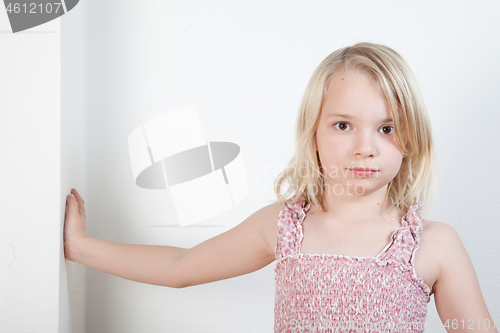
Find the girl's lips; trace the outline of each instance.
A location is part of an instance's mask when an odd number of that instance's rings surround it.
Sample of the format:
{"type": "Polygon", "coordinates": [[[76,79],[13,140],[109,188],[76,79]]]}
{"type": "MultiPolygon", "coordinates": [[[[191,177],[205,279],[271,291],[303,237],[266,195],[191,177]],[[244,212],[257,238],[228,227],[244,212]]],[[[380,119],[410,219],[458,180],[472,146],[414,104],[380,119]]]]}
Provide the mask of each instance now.
{"type": "Polygon", "coordinates": [[[348,170],[350,170],[356,175],[361,177],[365,177],[370,176],[378,172],[378,170],[366,168],[351,168],[348,170]]]}
{"type": "Polygon", "coordinates": [[[368,168],[349,168],[350,170],[363,171],[371,171],[376,172],[379,170],[368,168]]]}

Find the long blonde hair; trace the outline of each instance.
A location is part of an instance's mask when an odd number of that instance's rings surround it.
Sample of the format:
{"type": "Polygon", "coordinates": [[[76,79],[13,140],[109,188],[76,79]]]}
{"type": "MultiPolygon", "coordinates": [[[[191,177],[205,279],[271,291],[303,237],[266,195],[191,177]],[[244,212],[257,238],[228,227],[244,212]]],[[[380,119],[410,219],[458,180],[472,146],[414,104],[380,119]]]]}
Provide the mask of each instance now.
{"type": "Polygon", "coordinates": [[[327,88],[331,77],[337,70],[358,70],[369,74],[378,82],[388,102],[393,116],[396,139],[398,146],[405,156],[398,174],[388,184],[385,203],[385,207],[396,206],[404,211],[417,202],[421,202],[425,211],[430,211],[434,203],[437,183],[431,126],[417,82],[409,66],[399,54],[387,46],[365,42],[337,50],[324,59],[314,72],[306,88],[300,107],[296,124],[296,150],[287,168],[278,175],[274,184],[274,190],[280,203],[290,200],[289,196],[293,194],[292,204],[302,197],[320,210],[324,210],[324,178],[315,147],[315,134],[319,122],[321,110],[327,95],[327,88]],[[282,194],[283,184],[286,180],[288,184],[286,194],[282,194]]]}

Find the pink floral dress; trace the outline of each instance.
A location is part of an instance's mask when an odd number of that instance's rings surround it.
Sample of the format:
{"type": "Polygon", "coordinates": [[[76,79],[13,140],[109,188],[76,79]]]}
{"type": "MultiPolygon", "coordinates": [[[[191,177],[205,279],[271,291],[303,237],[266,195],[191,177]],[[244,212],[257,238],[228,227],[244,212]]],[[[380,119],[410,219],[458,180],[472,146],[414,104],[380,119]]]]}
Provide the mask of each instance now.
{"type": "Polygon", "coordinates": [[[375,257],[362,257],[331,254],[319,254],[299,253],[302,239],[302,223],[311,205],[301,197],[295,204],[285,203],[281,209],[279,217],[276,249],[275,288],[275,332],[423,332],[427,311],[427,304],[430,300],[430,289],[416,274],[413,264],[414,253],[418,248],[422,225],[421,203],[413,204],[402,219],[402,226],[392,234],[390,243],[375,257]]]}

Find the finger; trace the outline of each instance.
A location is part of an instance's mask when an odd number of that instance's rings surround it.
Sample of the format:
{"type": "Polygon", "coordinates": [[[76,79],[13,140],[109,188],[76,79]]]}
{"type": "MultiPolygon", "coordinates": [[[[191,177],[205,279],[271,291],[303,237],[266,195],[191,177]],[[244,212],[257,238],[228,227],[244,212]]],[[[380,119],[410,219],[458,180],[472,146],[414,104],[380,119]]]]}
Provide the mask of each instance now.
{"type": "Polygon", "coordinates": [[[83,199],[77,190],[73,188],[71,191],[71,192],[75,197],[78,202],[82,204],[84,204],[84,200],[83,199]]]}
{"type": "Polygon", "coordinates": [[[70,215],[79,214],[78,209],[78,204],[75,198],[71,193],[67,198],[67,205],[68,207],[67,212],[67,216],[70,215]]]}
{"type": "Polygon", "coordinates": [[[78,204],[78,208],[80,215],[82,215],[84,218],[86,214],[84,205],[85,203],[83,199],[80,195],[77,190],[73,188],[71,191],[75,198],[78,204]]]}

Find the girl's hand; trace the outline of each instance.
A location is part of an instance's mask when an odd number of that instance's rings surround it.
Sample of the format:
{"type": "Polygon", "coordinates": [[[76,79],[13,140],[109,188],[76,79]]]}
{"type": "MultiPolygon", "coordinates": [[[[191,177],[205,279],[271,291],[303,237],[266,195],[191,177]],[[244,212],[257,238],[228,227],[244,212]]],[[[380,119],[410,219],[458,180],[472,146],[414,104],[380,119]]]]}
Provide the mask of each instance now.
{"type": "Polygon", "coordinates": [[[84,238],[88,237],[86,229],[86,216],[84,204],[84,201],[76,189],[72,189],[70,193],[74,196],[68,195],[66,202],[66,211],[63,236],[64,244],[64,251],[66,259],[73,261],[75,261],[75,256],[78,252],[78,241],[84,238]]]}

